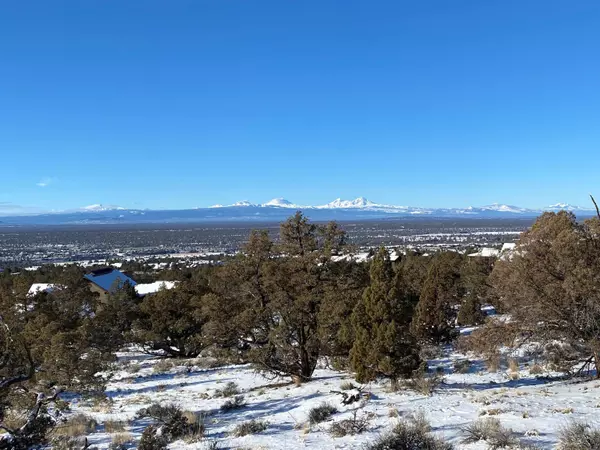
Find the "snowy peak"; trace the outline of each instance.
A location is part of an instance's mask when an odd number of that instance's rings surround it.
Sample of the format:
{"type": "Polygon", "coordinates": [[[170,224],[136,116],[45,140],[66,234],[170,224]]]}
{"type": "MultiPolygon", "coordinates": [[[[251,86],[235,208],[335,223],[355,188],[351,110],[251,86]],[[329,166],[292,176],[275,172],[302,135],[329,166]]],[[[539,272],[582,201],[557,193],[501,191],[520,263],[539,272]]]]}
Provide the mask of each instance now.
{"type": "Polygon", "coordinates": [[[557,204],[550,205],[546,208],[545,209],[545,210],[554,211],[566,210],[567,211],[584,211],[591,210],[591,208],[586,208],[566,203],[555,203],[557,204]]]}
{"type": "Polygon", "coordinates": [[[95,212],[107,211],[118,210],[125,210],[125,208],[119,206],[111,205],[94,204],[80,208],[84,211],[95,212]]]}
{"type": "Polygon", "coordinates": [[[237,207],[243,207],[256,206],[247,200],[242,200],[228,206],[237,207]]]}
{"type": "Polygon", "coordinates": [[[320,206],[317,208],[327,208],[331,209],[336,208],[344,208],[342,209],[351,208],[365,208],[383,206],[372,202],[364,197],[359,197],[353,200],[343,200],[339,198],[325,205],[320,206]]]}
{"type": "Polygon", "coordinates": [[[515,206],[503,204],[493,203],[493,204],[481,207],[481,209],[492,211],[503,212],[518,213],[522,213],[528,211],[524,208],[522,208],[515,206]]]}
{"type": "Polygon", "coordinates": [[[299,208],[299,206],[283,198],[275,198],[261,205],[262,206],[268,206],[286,208],[299,208]]]}

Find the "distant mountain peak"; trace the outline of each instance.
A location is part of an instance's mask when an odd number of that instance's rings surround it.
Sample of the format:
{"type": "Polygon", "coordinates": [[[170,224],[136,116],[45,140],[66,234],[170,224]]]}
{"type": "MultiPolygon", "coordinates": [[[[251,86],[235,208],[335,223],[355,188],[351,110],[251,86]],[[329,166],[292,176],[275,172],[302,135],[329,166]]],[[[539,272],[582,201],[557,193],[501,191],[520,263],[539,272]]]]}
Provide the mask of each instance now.
{"type": "Polygon", "coordinates": [[[243,201],[239,201],[229,206],[237,207],[240,206],[244,207],[249,206],[256,206],[247,200],[241,200],[243,201]]]}
{"type": "Polygon", "coordinates": [[[281,207],[292,208],[296,208],[299,206],[294,204],[288,200],[280,197],[281,198],[275,198],[261,205],[264,206],[270,206],[281,207]]]}
{"type": "Polygon", "coordinates": [[[370,201],[364,197],[359,197],[353,200],[342,200],[340,197],[331,202],[325,205],[320,206],[319,208],[365,208],[383,206],[370,201]]]}
{"type": "Polygon", "coordinates": [[[114,205],[93,204],[81,208],[81,210],[86,211],[102,211],[121,210],[125,210],[125,208],[123,207],[118,206],[114,205]]]}
{"type": "Polygon", "coordinates": [[[569,204],[564,202],[560,202],[555,204],[550,205],[545,209],[552,211],[564,210],[569,211],[583,211],[592,210],[591,208],[587,208],[569,204]]]}

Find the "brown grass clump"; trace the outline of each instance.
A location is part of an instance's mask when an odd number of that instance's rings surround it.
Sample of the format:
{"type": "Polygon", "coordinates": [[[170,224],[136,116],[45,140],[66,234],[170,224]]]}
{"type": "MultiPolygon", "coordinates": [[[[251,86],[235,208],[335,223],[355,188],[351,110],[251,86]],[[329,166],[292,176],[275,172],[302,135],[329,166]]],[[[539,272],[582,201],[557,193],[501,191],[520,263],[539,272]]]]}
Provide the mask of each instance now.
{"type": "Polygon", "coordinates": [[[98,424],[94,419],[84,414],[78,414],[71,417],[67,422],[56,427],[54,432],[57,436],[78,437],[92,433],[96,431],[98,424]]]}
{"type": "Polygon", "coordinates": [[[121,432],[112,435],[111,442],[113,446],[117,447],[132,443],[134,440],[134,438],[132,434],[128,432],[121,432]]]}
{"type": "Polygon", "coordinates": [[[126,428],[127,424],[128,423],[124,421],[110,420],[106,420],[104,423],[104,427],[106,432],[109,433],[117,433],[124,432],[126,428]]]}

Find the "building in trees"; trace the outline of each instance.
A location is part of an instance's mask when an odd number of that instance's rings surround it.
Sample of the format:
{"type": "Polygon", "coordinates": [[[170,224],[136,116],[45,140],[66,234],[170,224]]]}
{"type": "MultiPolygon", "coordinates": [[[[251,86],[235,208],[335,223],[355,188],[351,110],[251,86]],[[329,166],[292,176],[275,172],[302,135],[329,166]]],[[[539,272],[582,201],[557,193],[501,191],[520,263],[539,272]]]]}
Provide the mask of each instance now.
{"type": "Polygon", "coordinates": [[[109,267],[95,270],[85,275],[84,278],[89,284],[89,289],[99,295],[101,300],[106,300],[110,294],[120,289],[127,283],[134,288],[137,283],[132,279],[117,269],[109,267]]]}

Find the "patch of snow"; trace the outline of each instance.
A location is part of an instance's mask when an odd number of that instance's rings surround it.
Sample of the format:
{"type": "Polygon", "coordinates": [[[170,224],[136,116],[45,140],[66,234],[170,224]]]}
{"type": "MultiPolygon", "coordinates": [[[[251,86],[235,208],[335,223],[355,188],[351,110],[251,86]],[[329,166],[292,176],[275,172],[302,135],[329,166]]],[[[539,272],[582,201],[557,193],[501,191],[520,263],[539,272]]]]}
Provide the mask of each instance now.
{"type": "Polygon", "coordinates": [[[177,282],[171,281],[155,281],[157,282],[142,284],[136,284],[135,290],[138,295],[145,295],[157,292],[162,289],[166,289],[168,290],[172,289],[176,286],[177,282]]]}
{"type": "Polygon", "coordinates": [[[59,289],[63,289],[65,287],[57,284],[45,283],[35,283],[31,285],[28,291],[27,296],[33,296],[40,293],[44,292],[49,293],[59,289]]]}

